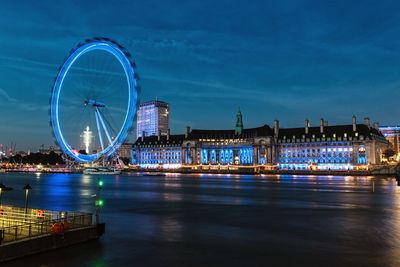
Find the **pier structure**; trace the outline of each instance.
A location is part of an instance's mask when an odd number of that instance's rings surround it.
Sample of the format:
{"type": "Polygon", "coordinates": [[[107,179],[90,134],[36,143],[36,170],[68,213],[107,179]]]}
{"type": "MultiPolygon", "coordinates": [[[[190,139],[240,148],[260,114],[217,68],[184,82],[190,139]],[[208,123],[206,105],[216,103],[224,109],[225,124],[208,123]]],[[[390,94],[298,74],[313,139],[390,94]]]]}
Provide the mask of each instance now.
{"type": "Polygon", "coordinates": [[[6,261],[25,256],[87,241],[99,238],[105,232],[105,225],[100,223],[94,223],[93,218],[93,214],[81,212],[61,211],[56,211],[30,208],[26,210],[24,207],[4,206],[0,206],[0,262],[6,261]]]}

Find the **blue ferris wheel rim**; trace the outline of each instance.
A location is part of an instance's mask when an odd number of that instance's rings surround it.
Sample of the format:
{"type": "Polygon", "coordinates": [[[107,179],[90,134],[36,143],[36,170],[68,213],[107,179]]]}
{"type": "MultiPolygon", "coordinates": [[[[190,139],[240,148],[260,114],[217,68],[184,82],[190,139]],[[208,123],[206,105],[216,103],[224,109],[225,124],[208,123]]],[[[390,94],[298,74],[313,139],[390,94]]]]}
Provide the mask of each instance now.
{"type": "Polygon", "coordinates": [[[93,162],[103,156],[106,157],[115,154],[118,149],[126,139],[136,115],[137,93],[138,89],[134,67],[135,65],[131,59],[129,54],[116,42],[106,38],[96,38],[93,40],[87,40],[84,44],[80,44],[66,59],[59,70],[53,87],[51,99],[51,106],[50,110],[51,116],[51,122],[54,135],[59,145],[63,152],[80,163],[86,163],[93,162]],[[88,155],[79,153],[76,149],[72,148],[65,139],[61,129],[59,118],[59,102],[60,94],[63,89],[63,82],[74,62],[80,57],[89,52],[96,50],[102,50],[111,53],[120,63],[123,67],[128,85],[129,98],[127,110],[124,120],[123,125],[113,141],[108,146],[98,153],[88,155]]]}

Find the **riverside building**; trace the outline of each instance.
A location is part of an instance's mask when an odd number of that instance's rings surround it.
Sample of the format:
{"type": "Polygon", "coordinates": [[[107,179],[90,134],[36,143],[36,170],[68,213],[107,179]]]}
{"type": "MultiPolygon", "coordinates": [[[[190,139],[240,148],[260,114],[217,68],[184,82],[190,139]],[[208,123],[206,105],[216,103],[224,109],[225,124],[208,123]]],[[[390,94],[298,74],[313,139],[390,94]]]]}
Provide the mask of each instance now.
{"type": "Polygon", "coordinates": [[[319,127],[310,127],[308,119],[305,122],[305,127],[301,128],[288,128],[278,130],[276,145],[278,149],[278,161],[280,169],[301,170],[354,170],[367,169],[371,165],[380,164],[382,152],[388,147],[388,142],[384,137],[377,127],[371,127],[369,118],[366,118],[364,124],[357,124],[355,115],[352,119],[352,124],[328,126],[327,122],[321,119],[319,127]]]}
{"type": "Polygon", "coordinates": [[[137,138],[144,136],[156,136],[160,133],[162,135],[166,135],[169,128],[169,104],[165,102],[161,101],[154,100],[152,101],[144,102],[139,105],[139,109],[137,113],[137,138]]]}
{"type": "Polygon", "coordinates": [[[382,152],[388,147],[388,142],[376,126],[372,127],[367,117],[363,124],[357,124],[355,116],[352,120],[352,124],[329,126],[325,120],[321,119],[319,126],[312,127],[307,119],[303,128],[280,128],[279,121],[275,121],[272,129],[268,124],[255,128],[243,128],[242,113],[238,111],[235,129],[229,130],[203,130],[186,128],[185,134],[175,135],[170,135],[168,130],[166,136],[159,135],[149,137],[143,136],[134,143],[132,149],[132,164],[140,168],[149,168],[153,169],[162,168],[168,169],[175,168],[199,170],[240,170],[244,169],[258,171],[277,169],[284,170],[361,170],[368,169],[370,165],[380,164],[382,152]]]}
{"type": "Polygon", "coordinates": [[[390,143],[396,155],[399,155],[400,151],[400,126],[382,126],[378,128],[380,129],[380,130],[385,137],[390,143]]]}

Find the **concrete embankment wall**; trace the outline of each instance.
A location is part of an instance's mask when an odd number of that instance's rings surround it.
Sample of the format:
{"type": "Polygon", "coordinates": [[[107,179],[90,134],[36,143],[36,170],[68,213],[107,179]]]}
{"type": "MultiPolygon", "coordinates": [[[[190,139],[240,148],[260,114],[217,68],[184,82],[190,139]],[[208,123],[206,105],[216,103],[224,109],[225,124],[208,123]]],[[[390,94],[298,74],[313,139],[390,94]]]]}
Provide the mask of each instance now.
{"type": "MultiPolygon", "coordinates": [[[[261,170],[257,171],[248,167],[247,169],[233,170],[196,170],[182,169],[166,170],[148,169],[144,169],[134,170],[132,171],[145,172],[155,172],[155,173],[159,172],[166,173],[170,172],[187,173],[193,173],[216,174],[261,174],[282,175],[323,175],[330,176],[328,175],[341,176],[365,176],[374,175],[369,171],[353,171],[355,170],[347,171],[336,171],[332,170],[330,171],[308,170],[261,170]]],[[[389,173],[382,173],[382,175],[389,175],[389,173]]]]}
{"type": "Polygon", "coordinates": [[[99,227],[94,225],[93,226],[71,230],[66,232],[62,234],[48,234],[37,237],[11,242],[6,243],[0,246],[0,262],[7,261],[26,256],[51,250],[73,245],[91,240],[96,239],[104,232],[104,224],[101,231],[99,233],[99,227]]]}

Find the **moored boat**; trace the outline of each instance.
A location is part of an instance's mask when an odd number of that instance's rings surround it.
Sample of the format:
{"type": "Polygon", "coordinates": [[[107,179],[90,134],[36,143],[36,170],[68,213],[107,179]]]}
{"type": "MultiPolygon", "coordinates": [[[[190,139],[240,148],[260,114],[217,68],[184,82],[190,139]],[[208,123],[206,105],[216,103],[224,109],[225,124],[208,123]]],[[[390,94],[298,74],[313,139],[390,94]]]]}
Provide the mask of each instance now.
{"type": "Polygon", "coordinates": [[[143,176],[166,176],[166,174],[164,173],[147,173],[143,174],[143,176]]]}
{"type": "Polygon", "coordinates": [[[98,175],[116,175],[121,174],[121,170],[118,169],[114,167],[90,167],[83,170],[83,174],[98,175]]]}

